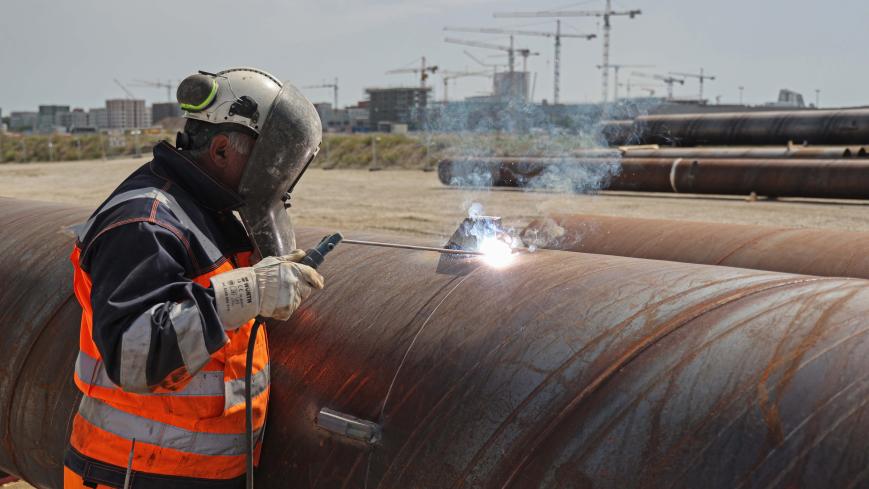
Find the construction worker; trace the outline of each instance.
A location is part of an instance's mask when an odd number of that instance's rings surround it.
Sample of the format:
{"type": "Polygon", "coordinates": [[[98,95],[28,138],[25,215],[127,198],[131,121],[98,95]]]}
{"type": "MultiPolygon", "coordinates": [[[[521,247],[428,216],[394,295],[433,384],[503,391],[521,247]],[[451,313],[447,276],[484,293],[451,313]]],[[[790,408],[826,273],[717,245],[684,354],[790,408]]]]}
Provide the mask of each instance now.
{"type": "MultiPolygon", "coordinates": [[[[252,265],[252,243],[245,228],[233,213],[247,204],[238,191],[243,176],[252,169],[251,153],[255,146],[289,144],[285,141],[262,141],[264,119],[292,112],[271,109],[281,101],[282,83],[267,73],[253,69],[233,69],[214,74],[201,72],[186,79],[178,87],[178,98],[187,120],[175,147],[163,141],[154,148],[154,159],[134,172],[98,208],[81,229],[71,257],[74,268],[74,292],[83,310],[74,382],[84,394],[74,421],[64,465],[64,488],[129,487],[137,489],[244,488],[246,464],[245,407],[245,371],[247,342],[254,341],[251,383],[254,438],[261,441],[269,392],[269,361],[264,327],[259,329],[256,338],[250,338],[255,316],[286,320],[313,289],[323,288],[323,278],[312,268],[296,263],[306,254],[298,249],[285,256],[270,256],[252,265]]],[[[276,120],[268,123],[292,127],[293,120],[276,120]]]]}

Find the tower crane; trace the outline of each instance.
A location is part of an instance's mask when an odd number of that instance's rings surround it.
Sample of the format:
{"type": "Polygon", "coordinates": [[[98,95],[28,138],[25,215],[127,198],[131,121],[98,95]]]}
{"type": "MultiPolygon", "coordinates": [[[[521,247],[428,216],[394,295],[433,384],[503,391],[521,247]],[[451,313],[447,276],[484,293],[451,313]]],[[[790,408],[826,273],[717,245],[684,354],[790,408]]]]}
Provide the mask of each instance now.
{"type": "Polygon", "coordinates": [[[528,49],[522,48],[515,48],[512,34],[510,37],[510,45],[506,46],[476,41],[467,40],[445,37],[444,42],[486,49],[490,49],[506,51],[508,55],[508,66],[511,73],[515,71],[515,53],[523,57],[523,71],[527,71],[527,57],[539,55],[540,53],[532,52],[528,49]]]}
{"type": "Polygon", "coordinates": [[[627,93],[627,98],[631,98],[632,89],[635,88],[645,91],[652,97],[655,95],[657,86],[652,84],[639,83],[635,83],[629,78],[626,83],[619,83],[616,85],[620,87],[622,86],[626,87],[627,93]]]}
{"type": "MultiPolygon", "coordinates": [[[[607,68],[602,65],[597,65],[598,69],[613,69],[614,95],[613,100],[617,102],[619,98],[618,88],[622,85],[619,82],[619,73],[622,68],[653,68],[655,65],[627,64],[610,64],[607,68]]],[[[628,98],[630,98],[630,90],[628,90],[628,98]]],[[[630,87],[630,83],[628,83],[627,87],[630,87]]]]}
{"type": "Polygon", "coordinates": [[[166,89],[167,98],[167,102],[173,102],[172,91],[174,86],[171,80],[166,82],[156,81],[138,80],[134,80],[134,82],[129,86],[148,87],[166,89]]]}
{"type": "Polygon", "coordinates": [[[323,83],[316,85],[311,85],[300,87],[306,89],[331,88],[333,91],[333,108],[337,110],[338,108],[338,79],[336,76],[333,83],[323,83]]]}
{"type": "Polygon", "coordinates": [[[466,50],[463,50],[463,53],[470,58],[483,67],[492,68],[493,73],[497,73],[499,67],[505,67],[508,65],[491,63],[487,63],[483,61],[472,53],[466,50]]]}
{"type": "Polygon", "coordinates": [[[554,38],[555,45],[554,62],[554,85],[553,102],[558,105],[560,94],[560,75],[561,53],[561,38],[583,38],[590,41],[598,36],[595,34],[563,34],[561,31],[561,19],[556,20],[556,32],[539,31],[513,30],[494,28],[469,28],[445,27],[444,31],[465,32],[475,32],[491,34],[502,34],[549,37],[554,38]]]}
{"type": "MultiPolygon", "coordinates": [[[[616,11],[612,10],[612,0],[606,0],[606,5],[604,10],[555,10],[531,12],[496,12],[493,17],[500,18],[554,17],[558,18],[567,17],[595,17],[602,18],[604,23],[603,28],[603,59],[601,65],[606,67],[610,66],[609,59],[610,53],[611,17],[616,16],[627,16],[632,19],[641,14],[641,10],[637,9],[621,11],[616,11]]],[[[602,100],[607,103],[609,92],[609,69],[602,70],[602,100]]]]}
{"type": "Polygon", "coordinates": [[[704,83],[705,79],[711,81],[716,79],[716,76],[710,75],[705,75],[702,67],[699,74],[670,72],[669,74],[671,75],[683,77],[694,78],[698,79],[699,83],[699,100],[703,101],[704,83]]]}
{"type": "Polygon", "coordinates": [[[128,100],[135,99],[135,95],[123,84],[117,79],[113,79],[114,83],[124,91],[126,95],[128,100]]]}
{"type": "Polygon", "coordinates": [[[431,66],[427,65],[427,61],[424,55],[421,59],[421,64],[420,68],[405,68],[387,71],[386,74],[415,73],[419,74],[420,78],[420,87],[425,90],[426,87],[426,81],[430,74],[436,73],[438,69],[438,66],[431,66]]]}
{"type": "Polygon", "coordinates": [[[668,93],[668,100],[673,100],[673,86],[676,82],[682,85],[686,84],[684,78],[679,78],[671,76],[667,76],[655,74],[650,74],[638,72],[632,72],[631,75],[641,77],[655,79],[661,81],[667,85],[668,93]]]}
{"type": "Polygon", "coordinates": [[[443,79],[443,102],[448,102],[448,86],[449,80],[452,80],[466,77],[481,76],[486,77],[490,76],[490,73],[486,71],[479,71],[475,72],[471,71],[458,71],[442,70],[440,73],[443,79]]]}

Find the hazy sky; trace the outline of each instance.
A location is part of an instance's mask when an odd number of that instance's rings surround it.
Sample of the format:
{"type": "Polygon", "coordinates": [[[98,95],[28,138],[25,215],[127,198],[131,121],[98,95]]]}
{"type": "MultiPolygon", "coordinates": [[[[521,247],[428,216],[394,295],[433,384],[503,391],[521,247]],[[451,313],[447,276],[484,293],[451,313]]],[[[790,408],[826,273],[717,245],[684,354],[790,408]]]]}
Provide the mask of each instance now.
{"type": "MultiPolygon", "coordinates": [[[[442,32],[443,26],[518,27],[541,30],[554,29],[554,19],[493,19],[492,11],[559,8],[600,9],[604,0],[583,1],[571,4],[545,1],[493,0],[330,0],[308,1],[248,0],[151,0],[135,2],[112,0],[0,0],[0,107],[6,115],[13,110],[34,110],[38,104],[56,103],[84,107],[104,106],[104,99],[125,96],[112,78],[131,84],[135,79],[176,81],[199,69],[214,71],[237,65],[255,65],[302,86],[339,77],[341,106],[362,99],[364,87],[418,84],[414,75],[385,75],[387,70],[414,65],[422,54],[444,69],[479,69],[460,47],[442,42],[445,35],[505,44],[504,37],[442,32]]],[[[738,99],[738,86],[744,85],[746,103],[773,101],[781,87],[801,92],[813,103],[816,89],[821,89],[821,106],[869,105],[869,64],[864,53],[869,45],[869,2],[862,0],[619,0],[613,4],[617,9],[640,8],[644,13],[635,19],[614,18],[611,63],[656,64],[655,71],[697,71],[701,66],[719,78],[707,85],[707,96],[731,103],[738,99]]],[[[601,40],[563,40],[562,102],[596,101],[600,95],[601,40]]],[[[537,73],[534,99],[552,98],[552,39],[525,37],[516,42],[542,54],[529,60],[529,70],[537,73]]],[[[492,88],[486,78],[464,78],[450,86],[450,98],[482,94],[492,88]]],[[[601,32],[596,18],[565,18],[565,32],[601,32]]],[[[166,100],[165,90],[130,86],[131,91],[150,102],[166,100]]],[[[313,101],[331,101],[330,89],[305,90],[313,101]]],[[[677,88],[677,95],[688,96],[697,93],[696,81],[677,88]]],[[[438,75],[432,80],[438,100],[442,95],[442,81],[438,75]]],[[[470,49],[482,56],[497,53],[470,49]]]]}

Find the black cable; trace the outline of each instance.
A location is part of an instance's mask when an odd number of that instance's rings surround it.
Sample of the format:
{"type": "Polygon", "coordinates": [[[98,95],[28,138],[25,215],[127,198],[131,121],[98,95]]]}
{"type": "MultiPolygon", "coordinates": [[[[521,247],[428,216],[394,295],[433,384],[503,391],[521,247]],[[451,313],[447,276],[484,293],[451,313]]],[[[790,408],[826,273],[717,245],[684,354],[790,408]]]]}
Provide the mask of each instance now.
{"type": "MultiPolygon", "coordinates": [[[[258,315],[255,319],[247,345],[245,368],[245,431],[247,442],[246,459],[246,489],[254,489],[254,451],[255,443],[253,434],[252,401],[251,385],[252,379],[253,358],[258,330],[264,322],[264,318],[258,315]]],[[[323,262],[325,256],[335,248],[343,239],[342,233],[334,233],[323,238],[317,247],[307,250],[305,256],[299,263],[317,269],[323,262]]]]}
{"type": "Polygon", "coordinates": [[[245,369],[245,388],[244,392],[245,398],[245,431],[247,444],[246,451],[246,489],[254,489],[254,454],[255,442],[253,434],[252,403],[252,395],[251,390],[253,359],[258,331],[263,321],[263,317],[257,316],[249,337],[247,347],[245,369]]]}

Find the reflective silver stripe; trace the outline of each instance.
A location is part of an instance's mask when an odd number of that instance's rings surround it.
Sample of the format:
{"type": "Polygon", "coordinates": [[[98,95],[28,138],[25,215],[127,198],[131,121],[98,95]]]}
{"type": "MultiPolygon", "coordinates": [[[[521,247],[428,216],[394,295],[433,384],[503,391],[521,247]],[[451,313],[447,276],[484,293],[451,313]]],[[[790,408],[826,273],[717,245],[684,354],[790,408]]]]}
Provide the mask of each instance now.
{"type": "Polygon", "coordinates": [[[168,203],[165,194],[156,188],[151,187],[147,188],[137,189],[124,192],[113,197],[100,208],[99,212],[86,222],[85,225],[77,230],[79,240],[83,241],[93,224],[97,216],[110,209],[122,203],[133,200],[140,199],[155,199],[165,204],[168,203]]]}
{"type": "Polygon", "coordinates": [[[147,358],[150,350],[152,331],[152,317],[154,313],[162,304],[157,304],[135,319],[122,336],[120,360],[120,378],[121,386],[125,391],[147,393],[149,390],[146,375],[147,358]]]}
{"type": "MultiPolygon", "coordinates": [[[[147,361],[150,351],[152,332],[152,319],[155,311],[164,304],[157,304],[135,319],[122,337],[120,372],[121,387],[129,392],[145,393],[149,392],[146,375],[147,361]]],[[[198,308],[191,299],[170,306],[169,317],[175,331],[179,349],[186,369],[192,374],[197,373],[210,359],[210,354],[206,346],[203,326],[198,308]]]]}
{"type": "MultiPolygon", "coordinates": [[[[229,409],[238,405],[243,405],[245,401],[244,389],[245,387],[245,378],[226,381],[225,405],[224,410],[228,411],[229,409]]],[[[266,364],[264,368],[253,375],[251,381],[251,397],[255,398],[267,389],[270,383],[270,365],[266,364]]]]}
{"type": "Polygon", "coordinates": [[[201,320],[199,309],[191,299],[172,306],[169,312],[169,317],[175,331],[180,352],[185,366],[190,373],[198,372],[211,358],[205,342],[204,333],[204,327],[201,320]]]}
{"type": "Polygon", "coordinates": [[[83,241],[93,224],[95,218],[104,212],[122,203],[137,199],[155,199],[168,207],[182,225],[196,236],[198,242],[209,258],[215,262],[221,259],[223,255],[218,248],[195,224],[174,196],[154,187],[137,189],[121,193],[113,197],[100,208],[99,212],[78,231],[79,240],[83,241]]]}
{"type": "MultiPolygon", "coordinates": [[[[225,389],[223,371],[199,371],[182,390],[177,391],[156,393],[151,392],[140,395],[165,396],[224,396],[225,389]]],[[[81,380],[91,385],[108,388],[119,388],[110,379],[102,363],[80,350],[76,363],[76,373],[81,380]]]]}
{"type": "MultiPolygon", "coordinates": [[[[99,428],[129,440],[135,438],[138,443],[144,443],[200,455],[223,456],[238,456],[246,454],[245,433],[224,434],[192,431],[168,424],[152,420],[119,410],[86,395],[81,402],[78,413],[86,420],[99,428]]],[[[255,439],[259,438],[261,429],[255,431],[255,439]]]]}
{"type": "Polygon", "coordinates": [[[75,373],[80,379],[88,384],[100,387],[113,388],[119,387],[113,383],[106,372],[104,367],[101,362],[95,359],[86,353],[79,351],[76,361],[75,368],[75,373]]]}
{"type": "Polygon", "coordinates": [[[219,249],[195,224],[174,196],[170,194],[161,192],[163,200],[160,201],[165,203],[184,227],[194,234],[198,242],[211,261],[215,262],[223,258],[223,255],[219,249]]]}

